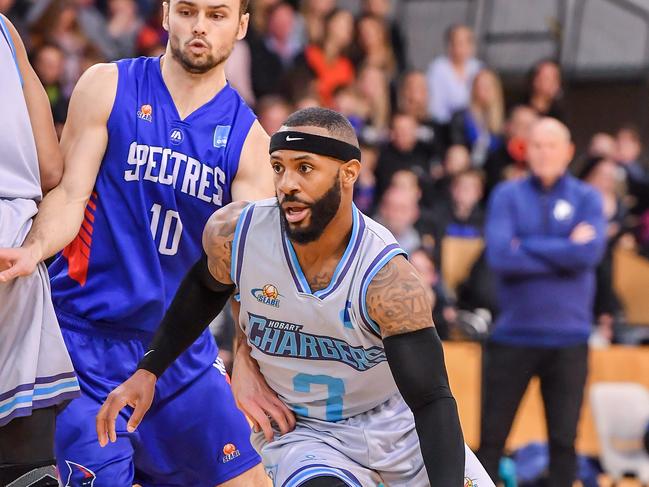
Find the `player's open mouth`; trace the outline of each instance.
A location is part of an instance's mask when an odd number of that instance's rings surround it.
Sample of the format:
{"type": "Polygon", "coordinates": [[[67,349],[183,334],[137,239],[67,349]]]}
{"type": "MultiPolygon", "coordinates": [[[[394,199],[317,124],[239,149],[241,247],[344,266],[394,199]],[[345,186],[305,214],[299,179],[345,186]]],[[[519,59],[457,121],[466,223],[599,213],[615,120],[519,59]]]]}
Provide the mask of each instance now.
{"type": "Polygon", "coordinates": [[[288,203],[290,204],[283,205],[283,210],[287,220],[290,223],[298,223],[305,219],[308,214],[310,210],[308,206],[301,205],[297,204],[292,204],[288,203]]]}
{"type": "Polygon", "coordinates": [[[207,44],[203,41],[199,40],[192,40],[188,45],[188,47],[193,51],[191,52],[199,53],[204,51],[208,49],[208,48],[207,44]]]}

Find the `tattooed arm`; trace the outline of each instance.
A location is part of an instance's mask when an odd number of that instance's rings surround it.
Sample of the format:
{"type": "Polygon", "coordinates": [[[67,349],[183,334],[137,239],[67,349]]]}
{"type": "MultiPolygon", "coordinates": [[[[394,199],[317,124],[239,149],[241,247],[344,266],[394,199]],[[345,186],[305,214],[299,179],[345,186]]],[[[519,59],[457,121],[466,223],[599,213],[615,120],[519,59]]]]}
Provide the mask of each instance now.
{"type": "Polygon", "coordinates": [[[398,388],[413,413],[421,451],[431,487],[463,486],[465,456],[464,443],[456,404],[449,387],[441,343],[433,326],[431,293],[411,264],[401,255],[390,260],[375,276],[368,289],[366,300],[370,317],[379,325],[388,362],[398,388]]]}
{"type": "Polygon", "coordinates": [[[175,360],[184,351],[197,339],[209,324],[221,311],[234,291],[234,285],[230,276],[230,266],[232,245],[237,221],[245,203],[235,202],[215,212],[207,223],[203,236],[203,245],[205,252],[184,278],[151,343],[149,349],[140,362],[138,369],[130,378],[111,392],[95,420],[100,445],[105,446],[109,441],[116,442],[115,420],[122,408],[128,404],[135,409],[126,427],[131,432],[135,430],[148,410],[152,402],[157,379],[175,360]]]}
{"type": "Polygon", "coordinates": [[[420,276],[411,264],[402,256],[397,256],[391,260],[377,273],[368,287],[367,296],[367,308],[371,317],[379,324],[382,336],[385,337],[406,333],[433,326],[432,313],[432,291],[422,281],[420,276]]]}

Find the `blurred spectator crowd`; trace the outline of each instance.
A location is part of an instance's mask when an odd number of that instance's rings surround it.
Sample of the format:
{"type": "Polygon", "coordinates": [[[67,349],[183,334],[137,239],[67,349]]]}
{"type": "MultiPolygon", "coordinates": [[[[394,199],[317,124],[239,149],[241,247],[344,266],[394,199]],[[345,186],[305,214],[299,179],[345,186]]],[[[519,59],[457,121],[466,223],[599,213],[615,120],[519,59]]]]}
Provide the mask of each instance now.
{"type": "MultiPolygon", "coordinates": [[[[483,239],[484,211],[488,196],[498,182],[527,175],[526,144],[531,125],[542,115],[567,120],[562,103],[562,72],[554,60],[540,60],[531,66],[527,96],[506,105],[501,76],[477,58],[473,31],[465,25],[450,26],[445,33],[446,53],[433,58],[425,72],[409,68],[407,50],[427,47],[406,45],[401,26],[393,20],[391,0],[362,0],[360,13],[338,8],[335,0],[250,0],[251,21],[246,39],[237,43],[225,69],[230,82],[255,110],[263,127],[272,135],[294,109],[321,104],[345,114],[357,130],[362,149],[363,167],[354,196],[357,207],[389,228],[436,292],[435,321],[443,338],[470,337],[484,334],[498,310],[485,257],[479,254],[467,277],[452,287],[443,282],[443,239],[483,239]]],[[[59,134],[65,121],[69,97],[81,73],[95,63],[133,56],[157,56],[163,54],[168,37],[161,25],[162,9],[160,0],[0,0],[0,11],[10,17],[24,38],[33,65],[47,91],[59,134]]],[[[643,146],[638,130],[629,124],[612,133],[594,133],[586,151],[574,159],[572,172],[601,191],[608,220],[608,251],[598,270],[597,296],[594,309],[599,334],[610,341],[616,324],[624,321],[624,311],[612,288],[613,246],[621,244],[649,257],[649,174],[643,162],[643,146]]]]}

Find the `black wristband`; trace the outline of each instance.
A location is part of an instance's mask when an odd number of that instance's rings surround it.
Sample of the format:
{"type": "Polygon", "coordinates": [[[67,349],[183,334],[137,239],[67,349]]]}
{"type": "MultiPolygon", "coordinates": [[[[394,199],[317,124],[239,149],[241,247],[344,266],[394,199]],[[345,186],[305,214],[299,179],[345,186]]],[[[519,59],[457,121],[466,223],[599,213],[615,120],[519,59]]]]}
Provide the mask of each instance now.
{"type": "Polygon", "coordinates": [[[207,257],[204,253],[201,258],[191,269],[184,278],[151,343],[148,350],[139,363],[137,368],[147,370],[158,377],[200,336],[203,331],[222,310],[235,289],[234,285],[220,283],[213,278],[207,266],[207,257]]]}

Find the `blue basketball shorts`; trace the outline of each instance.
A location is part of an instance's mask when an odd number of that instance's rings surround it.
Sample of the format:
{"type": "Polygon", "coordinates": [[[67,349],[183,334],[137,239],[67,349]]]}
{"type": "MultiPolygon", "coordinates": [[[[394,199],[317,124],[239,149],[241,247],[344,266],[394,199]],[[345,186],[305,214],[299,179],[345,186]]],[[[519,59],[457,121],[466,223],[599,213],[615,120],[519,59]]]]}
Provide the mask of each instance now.
{"type": "Polygon", "coordinates": [[[72,401],[57,419],[55,447],[59,472],[63,486],[130,487],[135,483],[145,486],[212,487],[235,477],[260,463],[260,458],[250,443],[250,427],[245,417],[236,406],[222,362],[209,363],[200,374],[188,373],[189,380],[183,383],[178,363],[158,380],[154,402],[138,429],[130,434],[125,429],[131,410],[125,407],[116,420],[117,441],[101,449],[97,439],[95,419],[100,408],[109,393],[132,374],[147,344],[143,339],[108,336],[66,327],[62,319],[62,332],[81,385],[82,396],[72,401]]]}

